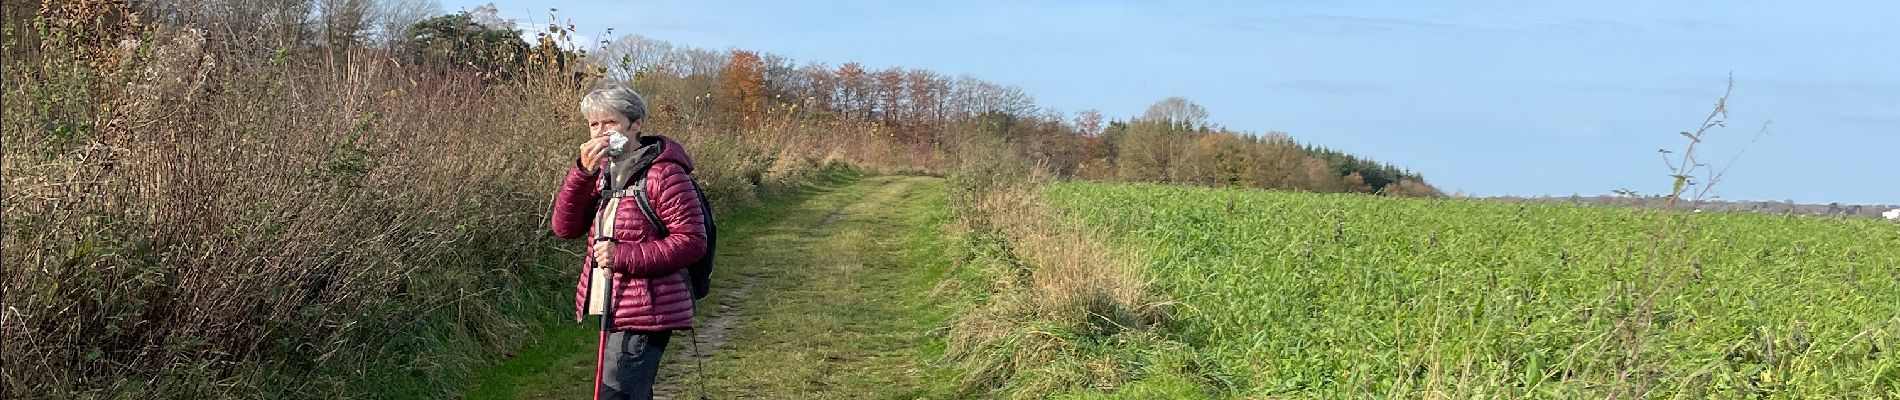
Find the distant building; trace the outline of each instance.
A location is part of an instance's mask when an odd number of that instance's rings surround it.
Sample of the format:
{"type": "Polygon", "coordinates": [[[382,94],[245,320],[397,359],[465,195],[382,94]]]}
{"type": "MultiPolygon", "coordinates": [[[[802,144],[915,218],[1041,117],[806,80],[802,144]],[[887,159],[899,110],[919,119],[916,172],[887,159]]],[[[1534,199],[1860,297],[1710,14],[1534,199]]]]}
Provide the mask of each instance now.
{"type": "Polygon", "coordinates": [[[1900,221],[1900,208],[1896,208],[1882,213],[1882,216],[1886,218],[1886,219],[1900,221]]]}

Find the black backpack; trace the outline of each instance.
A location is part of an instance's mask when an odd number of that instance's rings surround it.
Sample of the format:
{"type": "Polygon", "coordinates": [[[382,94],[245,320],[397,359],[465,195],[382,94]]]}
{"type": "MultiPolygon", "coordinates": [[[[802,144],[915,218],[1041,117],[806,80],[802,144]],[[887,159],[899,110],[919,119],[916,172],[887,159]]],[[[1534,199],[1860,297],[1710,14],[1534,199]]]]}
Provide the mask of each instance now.
{"type": "MultiPolygon", "coordinates": [[[[703,298],[709,293],[716,243],[716,228],[710,205],[705,194],[696,178],[688,174],[693,191],[699,199],[705,220],[707,242],[705,254],[699,259],[690,264],[684,271],[693,299],[697,300],[703,298]]],[[[658,230],[660,239],[671,233],[652,207],[646,191],[646,168],[651,168],[651,163],[645,167],[638,170],[635,181],[630,184],[628,189],[633,191],[632,196],[649,223],[658,230]]],[[[650,153],[657,156],[659,148],[650,153]]]]}

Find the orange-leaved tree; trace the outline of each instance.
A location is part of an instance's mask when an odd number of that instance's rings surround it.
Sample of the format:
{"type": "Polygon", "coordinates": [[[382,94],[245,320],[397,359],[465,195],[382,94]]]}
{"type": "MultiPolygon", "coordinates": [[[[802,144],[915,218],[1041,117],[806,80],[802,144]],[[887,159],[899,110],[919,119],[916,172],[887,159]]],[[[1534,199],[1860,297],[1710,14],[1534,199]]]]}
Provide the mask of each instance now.
{"type": "Polygon", "coordinates": [[[765,80],[760,57],[755,51],[731,50],[730,59],[720,71],[715,92],[714,104],[719,116],[722,120],[718,124],[748,131],[756,130],[762,121],[765,101],[765,80]]]}

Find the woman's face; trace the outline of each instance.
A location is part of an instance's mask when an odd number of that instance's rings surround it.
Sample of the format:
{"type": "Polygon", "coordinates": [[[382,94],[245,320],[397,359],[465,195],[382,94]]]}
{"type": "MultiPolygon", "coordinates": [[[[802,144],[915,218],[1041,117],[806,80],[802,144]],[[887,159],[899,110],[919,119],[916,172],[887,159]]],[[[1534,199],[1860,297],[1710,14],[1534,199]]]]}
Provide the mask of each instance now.
{"type": "Polygon", "coordinates": [[[638,124],[630,121],[618,112],[606,110],[592,110],[585,117],[590,133],[590,137],[599,137],[604,135],[608,132],[617,131],[631,138],[637,137],[640,130],[638,124]]]}

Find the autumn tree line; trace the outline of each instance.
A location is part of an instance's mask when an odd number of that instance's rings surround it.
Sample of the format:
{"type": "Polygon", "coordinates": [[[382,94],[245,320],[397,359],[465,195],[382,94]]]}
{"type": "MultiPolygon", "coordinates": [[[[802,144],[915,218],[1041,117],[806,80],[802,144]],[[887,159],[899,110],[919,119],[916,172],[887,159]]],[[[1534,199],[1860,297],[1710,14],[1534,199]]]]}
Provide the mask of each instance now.
{"type": "MultiPolygon", "coordinates": [[[[1406,196],[1443,196],[1418,174],[1340,151],[1299,143],[1283,132],[1260,134],[1230,130],[1211,123],[1204,108],[1183,97],[1171,97],[1154,103],[1142,115],[1113,120],[1092,109],[1069,115],[1037,104],[1033,97],[1016,86],[991,82],[965,74],[952,76],[921,68],[871,68],[854,61],[833,66],[822,62],[799,62],[783,56],[748,50],[717,51],[674,44],[633,34],[603,42],[586,57],[608,79],[630,82],[659,106],[659,116],[739,131],[755,130],[762,122],[783,119],[823,122],[853,121],[874,123],[909,148],[911,154],[928,155],[955,148],[963,136],[978,135],[1001,139],[1013,151],[1062,178],[1133,181],[1333,192],[1375,193],[1406,196]]],[[[927,162],[937,158],[921,157],[915,161],[927,162]]]]}

